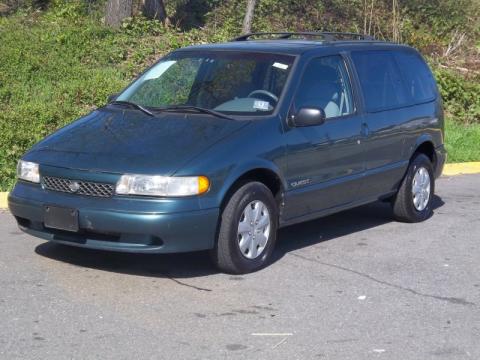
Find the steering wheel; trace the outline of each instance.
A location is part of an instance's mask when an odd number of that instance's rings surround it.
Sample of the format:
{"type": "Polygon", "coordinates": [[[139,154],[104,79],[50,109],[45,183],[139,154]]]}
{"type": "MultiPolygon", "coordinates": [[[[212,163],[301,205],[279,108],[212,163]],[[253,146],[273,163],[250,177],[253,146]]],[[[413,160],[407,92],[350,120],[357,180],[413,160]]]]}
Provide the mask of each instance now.
{"type": "Polygon", "coordinates": [[[264,90],[258,89],[260,90],[255,90],[251,92],[248,96],[250,98],[257,94],[258,95],[263,95],[268,97],[273,100],[276,104],[278,101],[278,97],[274,94],[266,90],[264,90]]]}

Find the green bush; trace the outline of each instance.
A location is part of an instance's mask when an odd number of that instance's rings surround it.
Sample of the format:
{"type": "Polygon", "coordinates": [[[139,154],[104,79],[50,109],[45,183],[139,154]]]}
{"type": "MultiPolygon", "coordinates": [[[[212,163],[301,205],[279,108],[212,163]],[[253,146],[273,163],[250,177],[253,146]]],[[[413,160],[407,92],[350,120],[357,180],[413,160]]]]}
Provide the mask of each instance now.
{"type": "Polygon", "coordinates": [[[480,124],[480,75],[472,79],[468,80],[457,74],[449,70],[440,69],[436,69],[435,74],[438,86],[443,99],[446,112],[458,123],[469,124],[475,123],[480,124]]]}

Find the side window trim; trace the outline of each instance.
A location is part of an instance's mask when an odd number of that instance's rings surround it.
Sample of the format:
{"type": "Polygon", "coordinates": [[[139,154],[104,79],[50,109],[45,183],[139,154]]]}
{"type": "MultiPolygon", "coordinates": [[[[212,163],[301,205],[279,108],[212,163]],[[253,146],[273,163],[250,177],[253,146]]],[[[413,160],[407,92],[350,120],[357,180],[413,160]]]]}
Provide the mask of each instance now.
{"type": "Polygon", "coordinates": [[[358,115],[359,112],[359,105],[361,105],[360,108],[362,111],[364,109],[363,96],[359,83],[358,77],[356,73],[354,65],[350,56],[350,52],[343,51],[338,54],[343,58],[344,65],[350,86],[352,98],[352,113],[346,116],[354,115],[358,115]]]}
{"type": "Polygon", "coordinates": [[[356,81],[353,80],[352,75],[352,71],[347,53],[343,51],[337,53],[326,55],[315,55],[308,59],[302,68],[300,76],[300,80],[295,89],[292,97],[288,112],[288,117],[290,117],[295,107],[295,100],[300,90],[300,86],[306,70],[312,61],[324,58],[332,57],[336,56],[340,58],[343,65],[344,72],[347,79],[349,85],[352,105],[352,111],[348,114],[326,118],[326,122],[349,118],[353,116],[358,115],[358,103],[357,88],[356,81]]]}

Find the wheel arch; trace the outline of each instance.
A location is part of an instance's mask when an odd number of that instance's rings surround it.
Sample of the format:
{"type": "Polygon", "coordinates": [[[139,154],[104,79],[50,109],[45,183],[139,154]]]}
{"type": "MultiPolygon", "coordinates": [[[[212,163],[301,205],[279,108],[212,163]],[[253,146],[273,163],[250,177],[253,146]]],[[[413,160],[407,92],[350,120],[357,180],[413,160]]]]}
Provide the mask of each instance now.
{"type": "Polygon", "coordinates": [[[242,167],[236,170],[234,175],[232,175],[225,184],[223,193],[221,195],[222,198],[220,208],[223,209],[227,201],[238,188],[244,183],[252,181],[257,181],[263,183],[272,193],[274,197],[280,201],[283,199],[283,194],[286,188],[283,178],[279,169],[272,164],[262,163],[264,164],[258,164],[242,167]]]}
{"type": "Polygon", "coordinates": [[[428,135],[423,135],[418,139],[410,156],[410,160],[412,159],[414,155],[420,153],[424,154],[429,158],[433,166],[435,170],[437,166],[437,158],[435,150],[435,146],[432,137],[428,135]]]}

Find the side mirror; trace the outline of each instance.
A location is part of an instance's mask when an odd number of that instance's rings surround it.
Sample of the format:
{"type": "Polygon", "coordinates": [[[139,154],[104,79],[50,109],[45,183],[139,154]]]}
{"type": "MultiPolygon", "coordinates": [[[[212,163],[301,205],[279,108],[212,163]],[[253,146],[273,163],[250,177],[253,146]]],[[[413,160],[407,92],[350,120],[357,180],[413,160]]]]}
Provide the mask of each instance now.
{"type": "Polygon", "coordinates": [[[116,100],[117,96],[118,98],[119,93],[115,93],[110,95],[107,97],[107,103],[109,103],[115,100],[116,100]]]}
{"type": "Polygon", "coordinates": [[[291,116],[291,125],[298,127],[302,127],[320,125],[324,123],[326,118],[326,115],[324,110],[320,108],[311,108],[307,107],[305,108],[301,108],[296,114],[291,116]]]}

